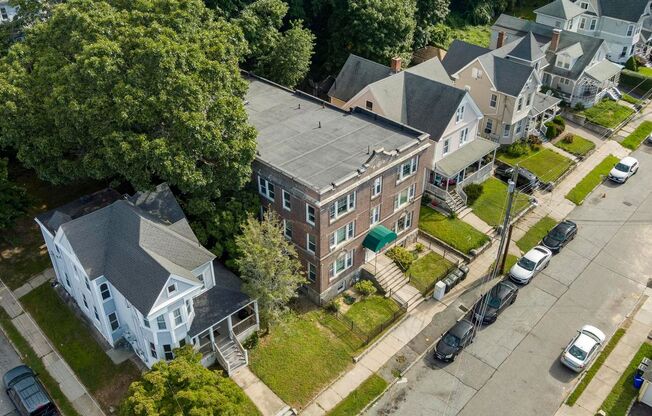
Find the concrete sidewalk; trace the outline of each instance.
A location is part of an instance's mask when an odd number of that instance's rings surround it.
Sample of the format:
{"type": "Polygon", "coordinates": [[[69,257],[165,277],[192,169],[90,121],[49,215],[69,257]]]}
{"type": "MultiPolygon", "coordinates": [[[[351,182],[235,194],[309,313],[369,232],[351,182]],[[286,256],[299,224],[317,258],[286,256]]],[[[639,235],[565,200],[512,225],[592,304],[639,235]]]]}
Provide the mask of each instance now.
{"type": "MultiPolygon", "coordinates": [[[[632,321],[625,334],[620,340],[577,401],[573,407],[563,404],[557,412],[555,416],[593,416],[599,411],[600,407],[615,385],[641,346],[647,339],[652,329],[652,297],[648,298],[634,316],[632,321]]],[[[652,296],[652,290],[646,288],[646,295],[652,296]]]]}
{"type": "Polygon", "coordinates": [[[68,365],[54,348],[35,322],[23,309],[12,292],[0,280],[0,306],[7,312],[16,328],[27,341],[36,354],[42,361],[47,371],[58,383],[61,390],[79,414],[85,416],[101,416],[105,415],[99,405],[89,393],[68,365]]]}
{"type": "Polygon", "coordinates": [[[232,377],[235,383],[243,389],[243,390],[261,412],[263,416],[273,416],[281,414],[290,407],[284,402],[246,366],[239,369],[232,377]]]}

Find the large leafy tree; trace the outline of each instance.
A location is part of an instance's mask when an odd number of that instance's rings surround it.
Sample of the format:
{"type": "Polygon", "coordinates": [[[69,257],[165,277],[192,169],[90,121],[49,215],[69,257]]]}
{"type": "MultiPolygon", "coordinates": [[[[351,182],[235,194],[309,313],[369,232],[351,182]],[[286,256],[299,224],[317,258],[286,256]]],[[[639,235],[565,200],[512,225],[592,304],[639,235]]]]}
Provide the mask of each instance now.
{"type": "MultiPolygon", "coordinates": [[[[414,48],[417,49],[428,45],[434,42],[433,35],[433,27],[444,22],[449,12],[450,0],[417,0],[416,5],[417,9],[416,14],[416,26],[414,38],[414,48]]],[[[439,35],[436,40],[441,40],[439,35]]],[[[438,29],[434,29],[436,33],[438,29]]]]}
{"type": "Polygon", "coordinates": [[[252,410],[251,405],[243,391],[239,389],[237,385],[217,372],[206,368],[201,363],[201,355],[193,350],[189,345],[174,351],[175,357],[171,362],[161,361],[157,362],[150,371],[143,375],[142,379],[131,384],[128,395],[121,406],[121,415],[126,416],[207,415],[241,416],[252,410]]]}
{"type": "Polygon", "coordinates": [[[0,230],[7,228],[14,224],[16,219],[26,212],[27,204],[27,198],[25,189],[10,181],[8,174],[7,159],[0,159],[0,230]]]}
{"type": "Polygon", "coordinates": [[[266,329],[286,311],[288,302],[297,295],[297,291],[300,285],[306,283],[295,248],[283,235],[282,225],[274,212],[270,210],[266,212],[261,222],[250,216],[242,228],[242,234],[236,237],[238,256],[235,261],[244,282],[243,289],[249,296],[258,300],[260,318],[266,329]]]}
{"type": "Polygon", "coordinates": [[[339,2],[331,18],[331,30],[333,34],[330,43],[331,64],[330,69],[337,72],[350,52],[378,62],[388,65],[392,57],[401,56],[406,64],[410,61],[416,23],[415,19],[416,5],[416,0],[338,0],[339,2]]]}
{"type": "Polygon", "coordinates": [[[29,29],[34,23],[46,20],[51,14],[54,7],[62,1],[60,0],[12,0],[8,3],[17,9],[17,13],[11,21],[5,21],[0,24],[0,54],[5,56],[9,47],[24,35],[25,31],[29,29]]]}

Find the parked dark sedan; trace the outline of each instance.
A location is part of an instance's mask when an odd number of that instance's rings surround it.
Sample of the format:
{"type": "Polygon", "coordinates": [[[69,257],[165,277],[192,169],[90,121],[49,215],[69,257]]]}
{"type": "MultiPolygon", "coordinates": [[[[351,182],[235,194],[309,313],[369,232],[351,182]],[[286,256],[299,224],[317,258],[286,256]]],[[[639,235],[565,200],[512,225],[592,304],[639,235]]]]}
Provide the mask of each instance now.
{"type": "Polygon", "coordinates": [[[513,283],[509,281],[502,281],[497,284],[477,302],[473,310],[473,320],[478,323],[481,319],[483,324],[489,324],[495,322],[499,314],[503,312],[507,307],[515,302],[518,292],[518,287],[513,283]]]}
{"type": "Polygon", "coordinates": [[[558,253],[562,247],[563,247],[576,236],[577,230],[577,224],[569,220],[565,220],[555,226],[542,240],[542,245],[549,249],[554,253],[558,253]]]}
{"type": "MultiPolygon", "coordinates": [[[[540,186],[540,182],[536,175],[524,168],[518,168],[518,173],[516,186],[524,192],[531,193],[540,186]]],[[[511,179],[515,168],[509,165],[502,163],[496,165],[494,173],[496,177],[506,182],[511,179]]]]}
{"type": "Polygon", "coordinates": [[[449,362],[454,360],[464,347],[470,344],[475,336],[475,328],[473,323],[465,319],[457,322],[454,326],[445,333],[435,347],[434,356],[440,360],[449,362]]]}
{"type": "Polygon", "coordinates": [[[36,375],[28,366],[22,365],[9,370],[3,377],[3,381],[8,395],[21,416],[57,416],[60,414],[47,393],[36,377],[36,375]]]}

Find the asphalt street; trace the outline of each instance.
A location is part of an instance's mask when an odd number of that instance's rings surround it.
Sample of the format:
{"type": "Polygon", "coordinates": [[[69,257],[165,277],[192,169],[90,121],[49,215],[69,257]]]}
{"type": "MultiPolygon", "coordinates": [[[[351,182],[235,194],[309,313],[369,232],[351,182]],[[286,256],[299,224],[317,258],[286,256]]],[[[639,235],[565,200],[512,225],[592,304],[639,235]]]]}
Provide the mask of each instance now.
{"type": "MultiPolygon", "coordinates": [[[[22,364],[19,357],[7,339],[2,331],[0,331],[0,376],[5,375],[5,372],[16,366],[22,364]]],[[[3,386],[0,392],[0,416],[18,415],[17,414],[5,391],[3,386]]]]}
{"type": "Polygon", "coordinates": [[[652,268],[652,148],[644,146],[633,154],[641,163],[640,172],[623,185],[603,183],[568,217],[579,224],[578,236],[552,260],[550,265],[528,285],[521,288],[516,302],[500,316],[497,322],[480,330],[475,341],[451,364],[436,362],[429,353],[406,374],[404,382],[397,383],[367,413],[377,415],[425,415],[502,416],[553,415],[580,377],[559,364],[559,355],[578,329],[586,323],[600,328],[610,337],[629,312],[633,310],[648,282],[652,268]]]}

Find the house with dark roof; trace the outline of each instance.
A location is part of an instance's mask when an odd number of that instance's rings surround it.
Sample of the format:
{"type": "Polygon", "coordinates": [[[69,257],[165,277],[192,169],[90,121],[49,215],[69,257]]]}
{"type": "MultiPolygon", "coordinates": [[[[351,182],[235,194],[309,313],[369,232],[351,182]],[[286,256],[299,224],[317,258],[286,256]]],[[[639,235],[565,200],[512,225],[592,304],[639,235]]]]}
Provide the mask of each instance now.
{"type": "MultiPolygon", "coordinates": [[[[460,211],[467,204],[463,188],[466,184],[483,182],[491,173],[495,150],[498,145],[491,141],[478,137],[478,124],[483,116],[481,111],[468,91],[453,85],[444,65],[438,58],[433,58],[401,71],[400,67],[384,78],[370,83],[359,89],[342,107],[346,109],[361,107],[380,115],[428,133],[434,146],[433,159],[426,161],[427,177],[426,190],[453,211],[460,211]]],[[[336,79],[352,79],[346,64],[336,79]]]]}
{"type": "Polygon", "coordinates": [[[218,361],[229,374],[247,363],[247,354],[240,342],[258,328],[257,302],[240,291],[240,279],[217,262],[214,255],[199,243],[173,193],[165,183],[151,191],[122,196],[112,189],[106,189],[37,216],[36,221],[42,232],[58,282],[76,303],[89,322],[112,347],[124,340],[148,367],[160,360],[172,360],[174,348],[190,344],[203,353],[203,363],[208,366],[218,361]]]}
{"type": "Polygon", "coordinates": [[[573,107],[580,105],[587,108],[596,104],[616,88],[622,67],[609,61],[607,57],[609,50],[604,39],[572,31],[560,29],[540,23],[526,20],[502,14],[492,27],[491,48],[497,51],[505,48],[504,43],[508,46],[527,38],[533,49],[537,47],[544,56],[545,65],[539,66],[538,71],[544,86],[551,89],[566,102],[573,107]]]}

